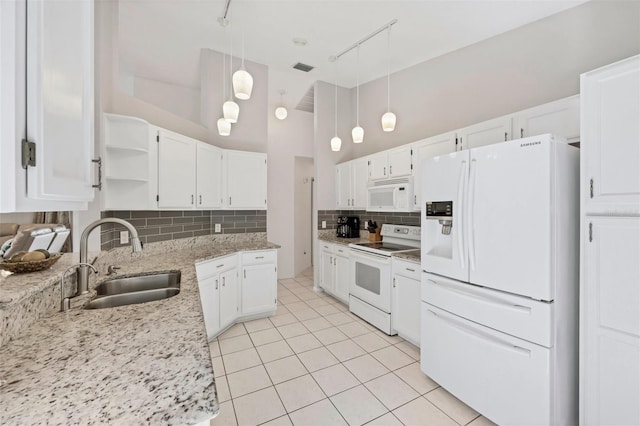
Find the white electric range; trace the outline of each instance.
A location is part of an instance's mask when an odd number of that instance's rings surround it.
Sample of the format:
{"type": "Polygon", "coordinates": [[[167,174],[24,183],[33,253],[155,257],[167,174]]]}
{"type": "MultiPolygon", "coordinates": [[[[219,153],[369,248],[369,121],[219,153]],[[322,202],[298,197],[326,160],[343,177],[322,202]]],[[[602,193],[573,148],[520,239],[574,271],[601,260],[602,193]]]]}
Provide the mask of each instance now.
{"type": "Polygon", "coordinates": [[[381,231],[383,242],[377,242],[349,244],[352,276],[350,288],[349,305],[350,311],[390,335],[397,334],[391,325],[391,302],[392,286],[391,255],[395,253],[414,250],[420,247],[420,227],[415,226],[384,224],[381,231]]]}

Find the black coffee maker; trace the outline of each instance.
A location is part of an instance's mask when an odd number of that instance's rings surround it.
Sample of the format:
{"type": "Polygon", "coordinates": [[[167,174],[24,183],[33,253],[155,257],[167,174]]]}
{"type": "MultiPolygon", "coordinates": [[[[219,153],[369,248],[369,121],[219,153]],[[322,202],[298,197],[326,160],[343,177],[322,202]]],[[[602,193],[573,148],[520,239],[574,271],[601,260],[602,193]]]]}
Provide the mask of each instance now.
{"type": "Polygon", "coordinates": [[[359,218],[355,216],[339,216],[337,220],[337,229],[336,236],[342,238],[358,238],[360,235],[360,225],[359,218]]]}

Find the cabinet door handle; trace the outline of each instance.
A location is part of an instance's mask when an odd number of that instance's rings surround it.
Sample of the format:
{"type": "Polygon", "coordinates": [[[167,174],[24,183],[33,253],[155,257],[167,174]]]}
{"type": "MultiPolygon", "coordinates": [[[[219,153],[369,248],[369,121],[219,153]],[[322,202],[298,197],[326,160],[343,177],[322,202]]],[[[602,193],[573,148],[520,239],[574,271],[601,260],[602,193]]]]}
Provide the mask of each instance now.
{"type": "Polygon", "coordinates": [[[264,256],[256,256],[255,258],[256,260],[259,259],[264,259],[264,256]]]}
{"type": "Polygon", "coordinates": [[[507,141],[508,139],[507,140],[508,136],[508,134],[506,131],[504,134],[504,140],[507,141]]]}
{"type": "Polygon", "coordinates": [[[393,278],[393,288],[396,288],[396,278],[393,278]]]}
{"type": "Polygon", "coordinates": [[[417,205],[417,195],[414,195],[414,205],[417,205]]]}
{"type": "Polygon", "coordinates": [[[221,265],[217,265],[216,268],[219,268],[224,267],[224,264],[219,264],[221,265]]]}
{"type": "Polygon", "coordinates": [[[202,195],[199,195],[199,204],[202,205],[202,195]]]}
{"type": "Polygon", "coordinates": [[[244,273],[244,277],[246,280],[246,268],[243,272],[244,273]]]}
{"type": "Polygon", "coordinates": [[[410,272],[415,272],[415,270],[414,269],[406,268],[405,269],[410,272]]]}
{"type": "Polygon", "coordinates": [[[92,159],[91,162],[97,164],[98,168],[98,183],[92,185],[92,188],[97,188],[100,192],[102,188],[102,169],[101,171],[102,164],[101,157],[96,158],[98,159],[92,159]]]}
{"type": "Polygon", "coordinates": [[[524,136],[524,130],[523,128],[519,129],[521,130],[520,134],[522,139],[524,136]]]}
{"type": "Polygon", "coordinates": [[[192,193],[191,198],[191,203],[193,206],[194,202],[194,196],[192,193]]]}
{"type": "Polygon", "coordinates": [[[390,172],[390,176],[392,173],[392,166],[389,166],[390,172]]]}
{"type": "Polygon", "coordinates": [[[383,167],[383,175],[386,176],[386,167],[383,167]]]}
{"type": "Polygon", "coordinates": [[[216,279],[215,282],[215,289],[218,290],[219,286],[218,279],[216,279]]]}
{"type": "Polygon", "coordinates": [[[226,286],[226,280],[225,278],[227,277],[222,277],[222,283],[223,287],[226,286]]]}
{"type": "Polygon", "coordinates": [[[232,203],[232,199],[233,198],[229,197],[229,205],[233,204],[232,203]]]}

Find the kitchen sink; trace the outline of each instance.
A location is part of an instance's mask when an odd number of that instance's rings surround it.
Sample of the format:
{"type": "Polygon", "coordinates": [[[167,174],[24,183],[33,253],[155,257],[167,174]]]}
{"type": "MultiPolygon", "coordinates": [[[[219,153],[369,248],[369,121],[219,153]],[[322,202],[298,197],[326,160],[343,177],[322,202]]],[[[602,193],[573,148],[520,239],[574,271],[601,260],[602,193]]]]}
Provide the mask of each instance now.
{"type": "Polygon", "coordinates": [[[143,303],[170,298],[176,295],[180,292],[180,283],[181,275],[180,271],[167,271],[163,272],[138,274],[119,277],[105,281],[96,286],[95,291],[96,289],[97,297],[84,306],[85,309],[99,309],[143,303]]]}
{"type": "Polygon", "coordinates": [[[106,296],[134,292],[150,290],[172,288],[180,288],[180,283],[181,275],[180,271],[169,271],[167,272],[150,273],[142,274],[130,275],[116,278],[105,281],[96,286],[95,290],[98,296],[106,296]]]}

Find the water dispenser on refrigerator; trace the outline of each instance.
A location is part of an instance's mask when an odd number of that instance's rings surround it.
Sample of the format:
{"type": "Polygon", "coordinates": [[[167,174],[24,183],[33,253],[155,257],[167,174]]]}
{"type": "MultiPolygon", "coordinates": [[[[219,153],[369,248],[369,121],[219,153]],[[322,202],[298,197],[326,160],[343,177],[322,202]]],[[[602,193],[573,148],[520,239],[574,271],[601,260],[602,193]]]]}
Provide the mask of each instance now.
{"type": "Polygon", "coordinates": [[[453,225],[453,201],[427,201],[425,204],[425,223],[423,226],[423,237],[422,242],[425,247],[427,254],[448,258],[452,258],[452,243],[451,232],[453,225]]]}

